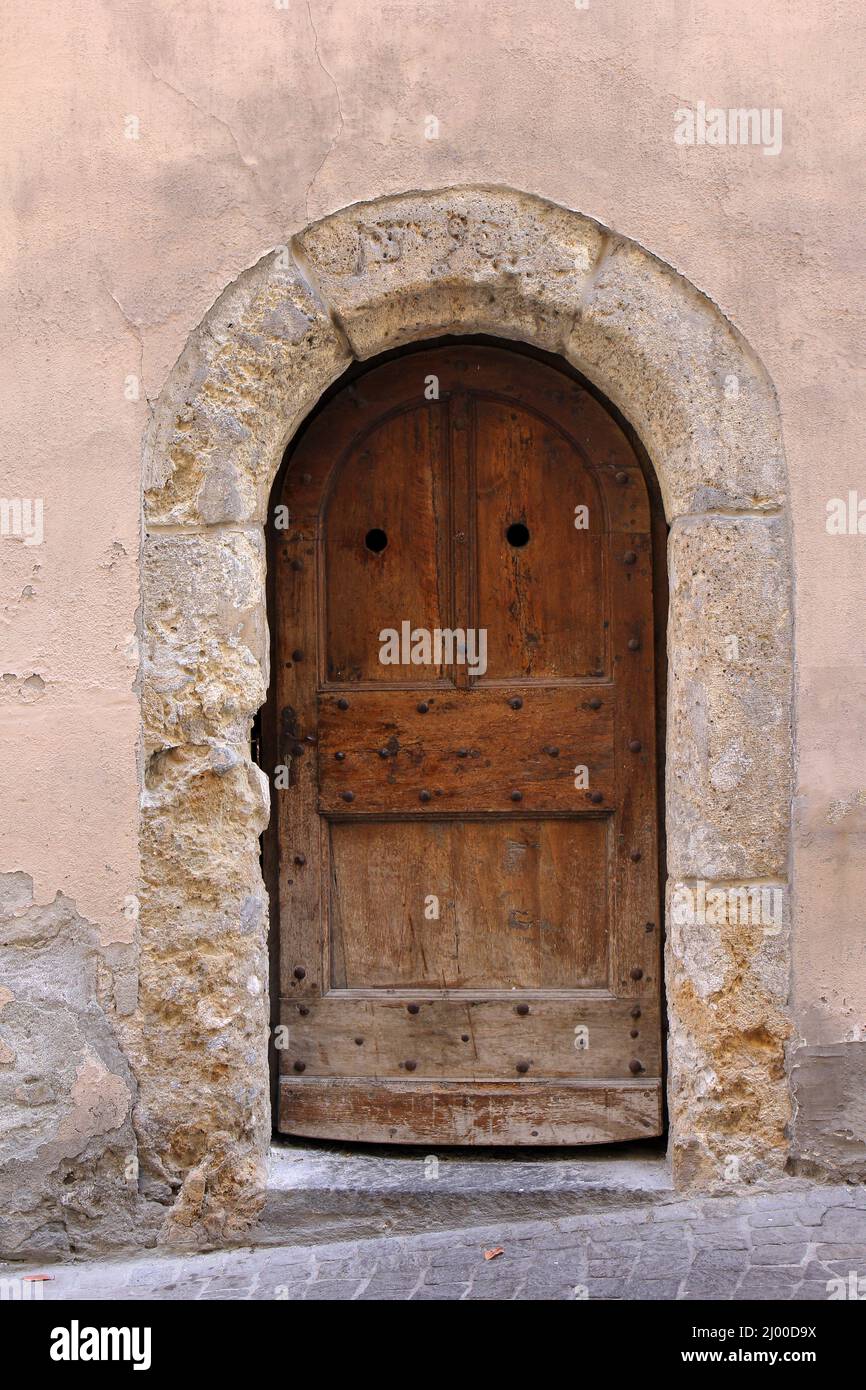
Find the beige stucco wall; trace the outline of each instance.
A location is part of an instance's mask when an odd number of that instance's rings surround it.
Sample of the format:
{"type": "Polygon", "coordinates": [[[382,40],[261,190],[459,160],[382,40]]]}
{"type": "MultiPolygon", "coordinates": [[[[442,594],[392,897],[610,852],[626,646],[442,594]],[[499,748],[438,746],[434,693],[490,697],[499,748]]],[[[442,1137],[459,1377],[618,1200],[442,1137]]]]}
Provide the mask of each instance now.
{"type": "MultiPolygon", "coordinates": [[[[585,213],[645,246],[714,299],[761,357],[779,393],[789,474],[796,579],[798,784],[793,840],[796,1028],[792,1057],[801,1105],[799,1150],[832,1166],[863,1160],[862,1054],[866,1036],[866,935],[864,921],[866,793],[864,568],[866,537],[827,535],[825,502],[866,484],[862,455],[863,291],[862,152],[866,122],[860,91],[866,22],[853,0],[826,7],[631,1],[482,0],[305,0],[202,3],[40,7],[13,0],[5,20],[12,51],[0,100],[6,137],[1,496],[44,498],[44,544],[0,537],[0,806],[4,807],[0,867],[22,912],[30,875],[37,905],[63,894],[80,949],[61,961],[70,972],[69,1017],[86,1012],[91,995],[126,1013],[135,998],[132,965],[139,809],[137,654],[141,441],[152,402],[190,333],[228,282],[310,220],[355,201],[418,187],[484,182],[524,189],[585,213]],[[781,108],[783,149],[682,147],[674,142],[674,110],[704,100],[709,106],[781,108]],[[439,139],[424,138],[429,115],[439,118],[439,139]]],[[[62,1152],[120,1124],[126,1082],[99,1083],[112,1043],[71,1045],[65,1023],[21,1092],[41,1107],[40,1140],[62,1152]]]]}

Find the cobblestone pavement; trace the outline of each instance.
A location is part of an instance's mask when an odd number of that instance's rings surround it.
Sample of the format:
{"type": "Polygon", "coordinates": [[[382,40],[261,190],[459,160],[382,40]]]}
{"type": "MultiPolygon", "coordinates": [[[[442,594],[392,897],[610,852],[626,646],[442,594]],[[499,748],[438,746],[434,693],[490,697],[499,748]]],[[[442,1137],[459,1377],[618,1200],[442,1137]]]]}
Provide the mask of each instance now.
{"type": "Polygon", "coordinates": [[[417,1300],[732,1299],[828,1300],[832,1290],[866,1289],[866,1188],[830,1187],[795,1183],[783,1191],[746,1196],[663,1201],[603,1212],[422,1233],[308,1245],[265,1246],[178,1257],[166,1255],[63,1264],[25,1271],[22,1266],[0,1268],[4,1280],[34,1271],[53,1275],[43,1286],[45,1299],[417,1300]],[[483,1252],[499,1247],[504,1253],[486,1260],[483,1252]]]}

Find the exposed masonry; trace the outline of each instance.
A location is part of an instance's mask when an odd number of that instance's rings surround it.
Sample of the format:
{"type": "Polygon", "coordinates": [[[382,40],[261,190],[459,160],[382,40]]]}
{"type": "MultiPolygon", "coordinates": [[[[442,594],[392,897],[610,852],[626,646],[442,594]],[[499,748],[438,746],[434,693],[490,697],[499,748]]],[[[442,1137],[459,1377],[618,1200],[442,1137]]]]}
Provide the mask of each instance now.
{"type": "Polygon", "coordinates": [[[60,893],[46,905],[34,901],[32,880],[22,872],[0,874],[0,952],[3,966],[0,988],[0,1127],[3,1162],[0,1168],[0,1248],[8,1255],[58,1255],[86,1248],[95,1236],[102,1247],[124,1245],[134,1225],[140,1238],[151,1228],[154,1240],[162,1210],[150,1214],[139,1197],[134,1164],[136,1145],[130,1114],[137,1088],[129,1062],[119,1048],[112,1020],[135,1004],[135,979],[127,945],[100,947],[98,930],[60,893]]]}
{"type": "Polygon", "coordinates": [[[223,1239],[254,1221],[263,1199],[268,1136],[266,896],[259,868],[258,839],[269,815],[269,784],[249,756],[249,727],[268,685],[264,523],[272,482],[288,441],[324,392],[354,360],[445,333],[488,333],[558,352],[600,388],[635,427],[656,469],[671,531],[666,822],[670,891],[696,884],[769,885],[782,890],[781,928],[738,921],[672,925],[667,951],[671,1149],[677,1185],[704,1189],[778,1175],[789,1155],[790,1096],[785,1064],[790,953],[787,878],[791,761],[791,607],[785,472],[777,401],[762,366],[716,306],[670,268],[586,218],[529,196],[498,188],[460,188],[394,197],[348,208],[312,225],[238,277],[195,330],[156,403],[145,443],[145,519],[142,660],[143,756],[140,918],[140,988],[136,1013],[115,1023],[137,1084],[133,1111],[142,1211],[158,1213],[161,1241],[202,1245],[223,1239]]]}

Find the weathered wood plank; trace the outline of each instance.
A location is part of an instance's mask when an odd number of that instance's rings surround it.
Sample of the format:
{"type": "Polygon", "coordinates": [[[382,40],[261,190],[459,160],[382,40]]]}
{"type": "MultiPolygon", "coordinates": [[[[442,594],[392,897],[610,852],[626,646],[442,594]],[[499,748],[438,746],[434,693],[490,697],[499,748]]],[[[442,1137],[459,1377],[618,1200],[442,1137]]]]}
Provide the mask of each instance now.
{"type": "MultiPolygon", "coordinates": [[[[631,1080],[629,1065],[633,1053],[631,1000],[575,995],[560,999],[549,992],[522,992],[511,999],[458,996],[435,997],[418,992],[398,998],[355,997],[354,992],[330,994],[304,1005],[309,1011],[302,1014],[292,999],[284,1001],[280,1019],[288,1029],[286,1059],[290,1070],[302,1064],[305,1076],[395,1078],[407,1075],[407,1065],[421,1079],[496,1080],[527,1074],[544,1078],[631,1080]]],[[[658,1024],[657,1006],[648,1000],[644,1011],[647,1075],[658,1075],[661,1063],[659,1044],[652,1039],[658,1024]]]]}
{"type": "Polygon", "coordinates": [[[301,1136],[429,1146],[550,1145],[576,1145],[646,1138],[662,1133],[660,1081],[589,1086],[524,1083],[487,1083],[482,1086],[440,1083],[307,1082],[284,1077],[281,1084],[280,1127],[284,1132],[301,1136]]]}
{"type": "Polygon", "coordinates": [[[598,711],[589,707],[597,689],[517,684],[495,689],[356,691],[344,695],[328,692],[319,698],[319,810],[323,813],[355,816],[398,812],[451,813],[495,811],[602,812],[614,803],[613,703],[608,699],[598,711]],[[575,775],[576,767],[587,768],[587,774],[575,775]]]}
{"type": "Polygon", "coordinates": [[[404,823],[396,837],[392,824],[367,820],[331,824],[331,985],[338,988],[395,987],[551,989],[604,987],[608,975],[606,913],[608,858],[608,821],[588,818],[583,820],[429,820],[404,823]]]}

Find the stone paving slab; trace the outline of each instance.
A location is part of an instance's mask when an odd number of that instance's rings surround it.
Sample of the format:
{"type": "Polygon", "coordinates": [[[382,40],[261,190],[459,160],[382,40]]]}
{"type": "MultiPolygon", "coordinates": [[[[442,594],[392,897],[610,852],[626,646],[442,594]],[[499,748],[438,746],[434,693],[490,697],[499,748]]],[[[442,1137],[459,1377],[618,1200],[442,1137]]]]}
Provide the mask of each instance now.
{"type": "MultiPolygon", "coordinates": [[[[50,1272],[52,1280],[44,1285],[44,1300],[287,1300],[291,1301],[568,1300],[829,1300],[832,1294],[866,1297],[866,1187],[827,1187],[793,1183],[782,1192],[646,1203],[640,1206],[531,1221],[504,1221],[447,1231],[397,1233],[372,1239],[234,1249],[193,1255],[161,1254],[53,1265],[38,1271],[10,1265],[0,1267],[0,1280],[18,1280],[26,1273],[50,1272]],[[483,1252],[502,1246],[504,1254],[486,1260],[483,1252]]],[[[15,1296],[14,1285],[2,1284],[5,1297],[15,1296]]]]}

